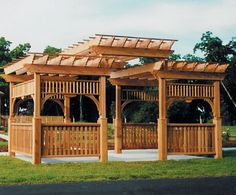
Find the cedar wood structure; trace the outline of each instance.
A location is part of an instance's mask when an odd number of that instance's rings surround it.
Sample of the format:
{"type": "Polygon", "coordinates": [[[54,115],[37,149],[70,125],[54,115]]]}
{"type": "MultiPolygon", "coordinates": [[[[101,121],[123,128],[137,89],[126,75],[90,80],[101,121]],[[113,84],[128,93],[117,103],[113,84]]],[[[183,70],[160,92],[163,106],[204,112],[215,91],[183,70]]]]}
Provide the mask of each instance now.
{"type": "Polygon", "coordinates": [[[32,156],[32,164],[41,164],[41,157],[94,156],[99,156],[100,161],[104,162],[108,160],[108,148],[106,106],[106,86],[107,78],[116,89],[115,120],[115,153],[121,153],[122,149],[149,148],[158,148],[158,160],[167,160],[167,154],[213,154],[217,158],[222,158],[220,103],[220,82],[224,77],[224,73],[228,65],[165,60],[172,54],[171,48],[176,40],[95,34],[95,36],[71,46],[55,56],[51,56],[38,53],[31,53],[6,65],[2,76],[10,85],[9,144],[9,152],[12,157],[17,153],[21,153],[32,156]],[[213,124],[174,124],[168,123],[167,114],[167,108],[175,101],[180,100],[190,102],[195,99],[203,99],[210,104],[213,114],[213,124]],[[156,123],[141,124],[127,123],[122,123],[122,111],[126,105],[134,101],[149,101],[159,103],[159,117],[156,123]],[[98,123],[72,123],[70,117],[70,98],[78,95],[83,95],[94,101],[99,113],[98,123]],[[41,116],[44,105],[49,99],[58,103],[64,109],[64,117],[53,117],[41,116]],[[33,116],[17,116],[17,110],[20,103],[26,99],[33,99],[34,105],[34,111],[33,116]],[[149,57],[158,58],[159,61],[141,66],[125,67],[129,61],[141,57],[149,57]],[[209,84],[201,84],[177,82],[181,79],[190,80],[207,80],[209,84]],[[145,87],[158,87],[158,92],[145,91],[145,87]],[[86,75],[94,79],[84,80],[79,78],[86,75]]]}

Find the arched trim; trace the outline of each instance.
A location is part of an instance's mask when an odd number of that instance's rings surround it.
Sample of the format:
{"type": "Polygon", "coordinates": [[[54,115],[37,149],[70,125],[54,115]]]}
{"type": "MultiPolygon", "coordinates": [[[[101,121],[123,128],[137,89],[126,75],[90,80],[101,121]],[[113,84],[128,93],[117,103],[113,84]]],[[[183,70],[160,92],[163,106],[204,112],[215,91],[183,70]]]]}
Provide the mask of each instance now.
{"type": "Polygon", "coordinates": [[[121,106],[121,113],[127,105],[133,102],[145,102],[156,103],[158,106],[158,101],[145,101],[139,100],[141,101],[137,100],[127,100],[123,102],[121,106]]]}
{"type": "Polygon", "coordinates": [[[195,100],[203,100],[207,102],[210,106],[213,113],[214,108],[214,104],[212,99],[208,98],[180,98],[182,97],[178,98],[178,97],[176,98],[169,98],[167,101],[167,108],[175,102],[178,101],[182,101],[186,102],[188,100],[192,100],[190,101],[195,100]]]}
{"type": "Polygon", "coordinates": [[[86,97],[90,98],[95,104],[97,108],[99,114],[100,116],[100,111],[99,102],[95,96],[93,95],[83,95],[86,97]]]}

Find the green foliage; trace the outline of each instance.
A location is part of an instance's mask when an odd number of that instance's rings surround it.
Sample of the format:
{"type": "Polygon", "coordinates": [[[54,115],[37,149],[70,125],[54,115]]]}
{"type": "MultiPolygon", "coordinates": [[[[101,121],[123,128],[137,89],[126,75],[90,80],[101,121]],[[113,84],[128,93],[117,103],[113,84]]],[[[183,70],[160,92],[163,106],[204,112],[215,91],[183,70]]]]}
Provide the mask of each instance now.
{"type": "Polygon", "coordinates": [[[204,62],[205,60],[203,58],[196,56],[192,54],[189,54],[185,55],[181,58],[188,62],[204,62]]]}
{"type": "Polygon", "coordinates": [[[222,139],[223,143],[228,142],[230,137],[230,135],[229,128],[225,129],[222,131],[222,139]]]}
{"type": "MultiPolygon", "coordinates": [[[[225,78],[223,82],[230,93],[233,99],[236,101],[236,78],[236,42],[234,41],[233,40],[226,44],[223,44],[223,41],[218,37],[213,36],[214,35],[210,32],[203,33],[203,34],[200,42],[196,44],[194,48],[194,52],[198,50],[199,50],[203,53],[205,57],[205,61],[212,63],[228,63],[229,65],[228,69],[227,69],[225,78]]],[[[232,125],[236,123],[236,109],[225,91],[222,88],[221,93],[221,106],[222,116],[224,124],[228,124],[232,125]]]]}
{"type": "Polygon", "coordinates": [[[55,55],[60,52],[61,52],[61,49],[55,47],[49,46],[48,46],[44,49],[43,53],[46,54],[51,55],[55,55]]]}
{"type": "Polygon", "coordinates": [[[141,64],[146,64],[155,62],[159,61],[159,58],[150,58],[146,57],[143,57],[139,58],[140,65],[141,64]]]}
{"type": "Polygon", "coordinates": [[[30,50],[31,46],[29,43],[24,43],[26,44],[20,44],[10,52],[11,59],[15,59],[21,56],[22,56],[30,50]]]}
{"type": "Polygon", "coordinates": [[[4,37],[0,37],[0,66],[2,66],[11,61],[10,48],[11,42],[6,40],[4,37]]]}
{"type": "Polygon", "coordinates": [[[179,60],[181,59],[181,55],[179,54],[173,54],[167,59],[170,60],[174,60],[172,61],[179,60]]]}

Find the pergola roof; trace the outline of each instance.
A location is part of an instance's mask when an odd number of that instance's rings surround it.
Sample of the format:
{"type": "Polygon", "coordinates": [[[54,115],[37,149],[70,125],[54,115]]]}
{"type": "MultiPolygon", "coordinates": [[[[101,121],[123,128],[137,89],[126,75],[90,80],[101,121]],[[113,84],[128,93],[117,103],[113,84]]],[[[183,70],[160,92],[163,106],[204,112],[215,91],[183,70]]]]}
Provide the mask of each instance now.
{"type": "Polygon", "coordinates": [[[171,50],[172,46],[176,40],[168,39],[145,38],[141,37],[118,36],[114,35],[104,35],[96,34],[95,36],[73,45],[73,46],[66,49],[57,55],[53,56],[45,55],[41,53],[30,53],[26,56],[22,58],[22,57],[8,64],[4,68],[5,74],[14,74],[18,75],[27,74],[31,74],[36,69],[41,71],[39,73],[45,74],[48,73],[53,75],[57,74],[62,76],[66,74],[69,69],[74,71],[68,71],[72,75],[78,75],[83,68],[81,67],[86,67],[86,72],[95,72],[95,68],[99,68],[98,72],[104,69],[106,73],[115,69],[122,69],[128,62],[130,60],[140,57],[155,57],[160,59],[164,59],[170,56],[173,51],[171,50]]]}
{"type": "Polygon", "coordinates": [[[229,64],[206,63],[191,62],[181,61],[170,61],[162,60],[157,62],[143,65],[141,66],[136,66],[121,70],[110,73],[110,81],[114,84],[126,85],[138,83],[141,85],[148,85],[148,82],[151,86],[155,80],[159,77],[169,79],[187,79],[220,80],[224,79],[224,73],[229,64]]]}

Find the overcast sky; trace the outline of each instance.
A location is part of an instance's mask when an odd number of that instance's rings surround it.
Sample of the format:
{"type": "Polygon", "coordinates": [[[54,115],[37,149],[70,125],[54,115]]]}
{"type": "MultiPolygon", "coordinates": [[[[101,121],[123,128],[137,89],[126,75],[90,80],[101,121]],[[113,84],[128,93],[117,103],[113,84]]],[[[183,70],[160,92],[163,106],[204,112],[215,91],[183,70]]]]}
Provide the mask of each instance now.
{"type": "Polygon", "coordinates": [[[170,38],[179,40],[174,46],[175,51],[182,54],[191,53],[195,43],[199,41],[202,33],[207,31],[211,31],[225,41],[231,40],[233,36],[236,36],[236,0],[140,0],[0,0],[0,35],[13,42],[15,45],[20,43],[29,42],[32,47],[31,52],[41,52],[48,45],[64,48],[83,39],[96,33],[113,34],[136,36],[170,38]]]}

